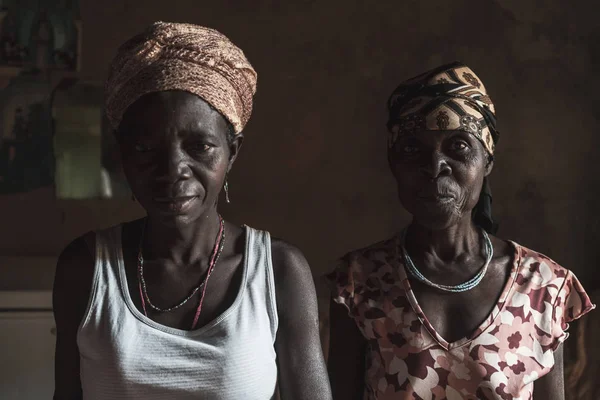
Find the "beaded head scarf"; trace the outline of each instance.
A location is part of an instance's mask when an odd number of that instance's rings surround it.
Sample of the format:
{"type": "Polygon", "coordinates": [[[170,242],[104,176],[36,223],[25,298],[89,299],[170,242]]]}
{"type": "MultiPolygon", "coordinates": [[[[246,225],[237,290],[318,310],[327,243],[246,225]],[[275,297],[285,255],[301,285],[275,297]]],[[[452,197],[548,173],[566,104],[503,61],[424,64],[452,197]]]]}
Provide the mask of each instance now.
{"type": "Polygon", "coordinates": [[[113,128],[117,129],[127,108],[143,95],[154,92],[172,90],[183,90],[200,96],[226,118],[232,125],[236,134],[241,132],[251,116],[254,95],[256,91],[257,74],[241,50],[230,41],[227,37],[215,30],[191,24],[155,22],[146,31],[131,38],[121,46],[111,64],[106,85],[105,107],[107,116],[113,128]]]}
{"type": "MultiPolygon", "coordinates": [[[[493,157],[499,133],[496,127],[495,107],[479,77],[467,66],[459,62],[446,64],[403,82],[394,91],[388,101],[389,118],[388,123],[388,149],[392,149],[399,138],[406,135],[425,134],[429,131],[446,130],[460,130],[470,133],[481,142],[489,155],[493,157]]],[[[495,233],[498,228],[491,215],[491,207],[492,197],[488,179],[485,178],[479,201],[473,213],[473,220],[488,232],[495,233]]]]}

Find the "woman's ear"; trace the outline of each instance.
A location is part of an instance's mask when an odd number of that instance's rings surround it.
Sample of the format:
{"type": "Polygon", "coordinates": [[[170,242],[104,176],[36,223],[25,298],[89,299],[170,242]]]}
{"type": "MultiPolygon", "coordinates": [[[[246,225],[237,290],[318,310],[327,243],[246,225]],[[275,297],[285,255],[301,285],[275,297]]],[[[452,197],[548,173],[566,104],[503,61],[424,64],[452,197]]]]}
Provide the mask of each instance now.
{"type": "Polygon", "coordinates": [[[494,157],[490,155],[488,159],[487,166],[486,164],[485,171],[485,176],[487,177],[492,171],[494,164],[494,157]]]}
{"type": "Polygon", "coordinates": [[[235,135],[233,139],[229,144],[230,150],[229,163],[227,171],[228,172],[230,171],[238,155],[243,143],[244,137],[243,133],[239,132],[241,133],[235,134],[235,135]]]}

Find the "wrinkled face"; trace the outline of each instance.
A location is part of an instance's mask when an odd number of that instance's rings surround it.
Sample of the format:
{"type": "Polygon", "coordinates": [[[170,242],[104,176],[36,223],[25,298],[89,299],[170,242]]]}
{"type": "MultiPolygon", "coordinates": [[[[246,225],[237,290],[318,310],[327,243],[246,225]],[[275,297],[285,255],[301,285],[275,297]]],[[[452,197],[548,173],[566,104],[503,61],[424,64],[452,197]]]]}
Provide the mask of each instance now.
{"type": "Polygon", "coordinates": [[[484,179],[491,171],[493,163],[488,163],[488,155],[480,141],[469,133],[458,131],[427,131],[399,138],[388,154],[391,170],[397,182],[399,198],[402,204],[413,217],[416,222],[431,229],[443,229],[455,224],[464,217],[469,217],[479,198],[484,179]]]}
{"type": "Polygon", "coordinates": [[[225,118],[218,112],[213,109],[200,97],[183,91],[168,91],[148,94],[142,97],[128,108],[120,125],[118,134],[125,173],[135,197],[150,215],[172,222],[190,222],[204,215],[215,206],[226,176],[237,154],[242,140],[239,134],[230,145],[227,140],[229,126],[225,118]]]}

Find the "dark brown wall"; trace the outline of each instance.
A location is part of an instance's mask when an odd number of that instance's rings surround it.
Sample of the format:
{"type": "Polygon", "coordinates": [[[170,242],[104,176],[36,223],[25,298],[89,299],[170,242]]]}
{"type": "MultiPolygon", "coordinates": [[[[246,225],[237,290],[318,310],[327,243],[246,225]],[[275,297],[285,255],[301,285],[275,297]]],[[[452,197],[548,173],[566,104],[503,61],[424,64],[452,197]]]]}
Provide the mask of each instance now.
{"type": "MultiPolygon", "coordinates": [[[[192,22],[220,29],[244,50],[260,75],[254,114],[246,130],[246,143],[230,179],[232,204],[222,210],[232,220],[265,229],[302,247],[318,275],[327,270],[335,257],[348,250],[389,236],[408,219],[396,201],[394,184],[385,161],[385,100],[393,88],[402,80],[438,64],[459,59],[470,65],[483,79],[497,105],[502,136],[492,177],[495,211],[501,225],[500,235],[546,253],[577,273],[590,287],[598,261],[599,227],[593,193],[599,181],[597,161],[598,131],[600,32],[592,1],[538,1],[534,0],[470,1],[327,1],[225,0],[209,2],[194,0],[105,0],[101,1],[83,0],[81,6],[84,30],[83,77],[102,81],[109,61],[119,43],[155,20],[192,22]]],[[[54,201],[51,190],[40,190],[30,194],[0,197],[0,255],[55,255],[74,235],[139,215],[140,211],[131,201],[54,201]]]]}

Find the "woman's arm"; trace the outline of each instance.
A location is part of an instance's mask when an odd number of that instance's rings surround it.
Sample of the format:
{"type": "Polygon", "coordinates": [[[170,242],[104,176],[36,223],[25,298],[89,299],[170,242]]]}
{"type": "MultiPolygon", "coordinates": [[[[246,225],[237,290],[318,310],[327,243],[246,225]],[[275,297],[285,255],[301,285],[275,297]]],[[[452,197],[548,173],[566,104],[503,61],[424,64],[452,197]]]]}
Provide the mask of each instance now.
{"type": "Polygon", "coordinates": [[[81,237],[73,242],[64,249],[57,262],[53,292],[53,308],[56,326],[55,371],[55,383],[54,400],[71,400],[82,399],[82,392],[79,369],[79,353],[76,341],[78,328],[86,309],[92,284],[94,261],[86,238],[81,237]]]}
{"type": "Polygon", "coordinates": [[[279,323],[275,346],[277,354],[279,373],[279,391],[282,400],[331,400],[331,392],[321,345],[320,341],[317,300],[312,274],[307,261],[298,249],[282,241],[274,239],[272,243],[272,255],[275,279],[275,286],[279,323]]]}
{"type": "Polygon", "coordinates": [[[334,400],[358,400],[363,398],[364,387],[366,340],[354,322],[348,314],[348,310],[344,306],[331,301],[330,306],[330,329],[328,367],[333,396],[334,400]]]}
{"type": "Polygon", "coordinates": [[[563,347],[561,344],[554,353],[555,365],[549,373],[534,382],[534,389],[533,396],[534,400],[565,400],[564,381],[564,368],[563,347]]]}

